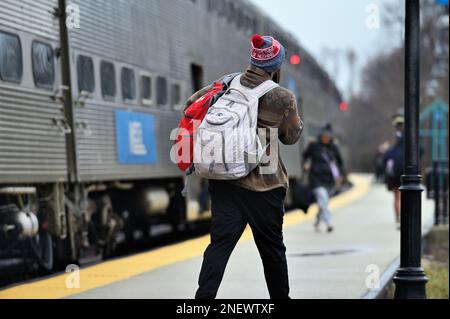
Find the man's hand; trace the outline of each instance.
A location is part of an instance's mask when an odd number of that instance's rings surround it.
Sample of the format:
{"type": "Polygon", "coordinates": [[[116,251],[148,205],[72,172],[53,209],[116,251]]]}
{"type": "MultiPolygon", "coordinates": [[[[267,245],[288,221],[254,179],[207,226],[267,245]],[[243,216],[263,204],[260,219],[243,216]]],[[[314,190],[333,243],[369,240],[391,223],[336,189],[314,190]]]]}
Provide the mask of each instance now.
{"type": "Polygon", "coordinates": [[[304,172],[308,172],[310,169],[310,165],[311,167],[310,163],[305,163],[303,166],[303,170],[304,172]]]}

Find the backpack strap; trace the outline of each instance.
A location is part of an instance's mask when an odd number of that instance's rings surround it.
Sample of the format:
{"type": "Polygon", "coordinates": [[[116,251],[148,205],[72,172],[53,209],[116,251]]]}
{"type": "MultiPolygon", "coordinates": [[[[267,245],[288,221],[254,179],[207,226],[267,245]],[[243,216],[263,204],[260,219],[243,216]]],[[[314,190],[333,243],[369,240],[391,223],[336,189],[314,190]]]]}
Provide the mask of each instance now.
{"type": "Polygon", "coordinates": [[[271,80],[267,80],[256,87],[252,89],[249,88],[242,85],[241,85],[240,81],[243,74],[236,76],[235,77],[231,83],[230,88],[232,88],[239,91],[253,96],[259,99],[270,91],[278,87],[280,86],[271,80]]]}
{"type": "Polygon", "coordinates": [[[242,75],[242,73],[234,73],[232,74],[226,75],[222,80],[223,85],[227,87],[227,88],[230,87],[232,81],[238,76],[242,75]]]}
{"type": "Polygon", "coordinates": [[[259,98],[260,98],[272,90],[280,86],[272,80],[267,80],[255,88],[251,90],[253,94],[259,98]]]}
{"type": "Polygon", "coordinates": [[[215,104],[220,97],[222,97],[231,86],[232,81],[238,76],[242,74],[240,73],[235,73],[231,74],[224,76],[221,82],[222,86],[223,86],[221,91],[214,95],[214,96],[211,101],[210,105],[211,105],[215,104]]]}
{"type": "Polygon", "coordinates": [[[230,83],[229,88],[236,88],[241,90],[243,89],[244,91],[249,89],[245,87],[240,84],[240,79],[241,81],[242,74],[238,74],[240,75],[235,76],[233,80],[230,83]]]}

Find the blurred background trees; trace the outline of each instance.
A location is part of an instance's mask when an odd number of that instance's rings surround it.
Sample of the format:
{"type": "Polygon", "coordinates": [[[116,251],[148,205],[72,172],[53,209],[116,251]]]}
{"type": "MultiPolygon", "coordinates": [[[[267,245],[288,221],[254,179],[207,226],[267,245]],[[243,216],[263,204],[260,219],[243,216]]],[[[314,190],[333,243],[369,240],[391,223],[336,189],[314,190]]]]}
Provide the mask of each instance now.
{"type": "MultiPolygon", "coordinates": [[[[374,158],[377,151],[377,146],[387,141],[393,142],[394,136],[394,130],[391,123],[392,116],[402,110],[404,105],[404,61],[403,30],[404,1],[399,1],[388,5],[384,8],[382,18],[382,28],[388,28],[393,40],[400,44],[387,52],[381,52],[368,62],[362,70],[360,89],[356,94],[350,90],[349,101],[349,108],[338,124],[346,128],[345,141],[348,146],[348,164],[351,169],[359,171],[373,171],[374,158]]],[[[449,45],[448,12],[448,6],[437,5],[436,0],[422,0],[421,69],[421,108],[423,109],[437,98],[441,98],[448,104],[449,99],[448,52],[449,45]]],[[[350,65],[355,58],[348,54],[348,61],[350,65]]],[[[424,141],[425,151],[427,151],[427,142],[424,141]]]]}

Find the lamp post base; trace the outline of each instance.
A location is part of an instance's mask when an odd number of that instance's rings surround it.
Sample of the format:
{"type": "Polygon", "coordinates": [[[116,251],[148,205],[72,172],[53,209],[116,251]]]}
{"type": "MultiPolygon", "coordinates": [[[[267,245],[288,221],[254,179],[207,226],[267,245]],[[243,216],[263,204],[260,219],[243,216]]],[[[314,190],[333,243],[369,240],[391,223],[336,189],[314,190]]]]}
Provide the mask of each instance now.
{"type": "Polygon", "coordinates": [[[394,299],[426,299],[426,291],[425,287],[428,280],[425,274],[423,269],[420,267],[410,267],[406,268],[400,268],[397,272],[393,280],[396,286],[394,299]]]}

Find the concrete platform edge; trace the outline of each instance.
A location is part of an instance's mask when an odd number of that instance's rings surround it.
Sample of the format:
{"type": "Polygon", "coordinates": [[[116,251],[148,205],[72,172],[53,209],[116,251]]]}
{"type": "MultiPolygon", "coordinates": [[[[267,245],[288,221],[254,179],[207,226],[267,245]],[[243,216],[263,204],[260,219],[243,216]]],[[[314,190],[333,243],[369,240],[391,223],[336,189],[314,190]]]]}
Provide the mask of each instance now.
{"type": "MultiPolygon", "coordinates": [[[[361,298],[363,299],[382,299],[387,287],[392,281],[393,277],[394,277],[396,272],[400,266],[400,256],[393,260],[391,264],[388,267],[383,273],[380,279],[380,288],[376,289],[370,290],[361,298]]],[[[433,227],[433,223],[429,223],[424,226],[424,230],[422,234],[422,238],[425,238],[431,231],[433,227]]]]}

